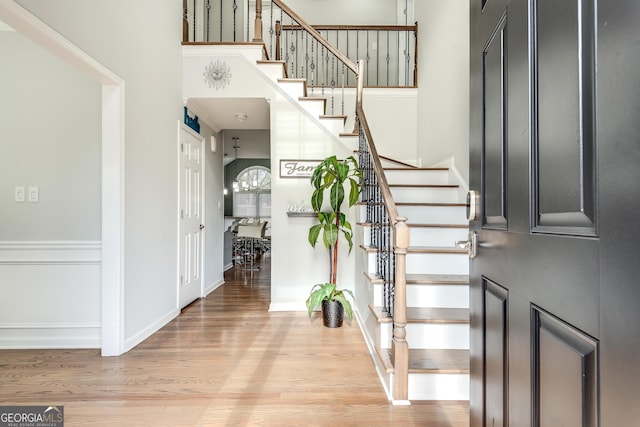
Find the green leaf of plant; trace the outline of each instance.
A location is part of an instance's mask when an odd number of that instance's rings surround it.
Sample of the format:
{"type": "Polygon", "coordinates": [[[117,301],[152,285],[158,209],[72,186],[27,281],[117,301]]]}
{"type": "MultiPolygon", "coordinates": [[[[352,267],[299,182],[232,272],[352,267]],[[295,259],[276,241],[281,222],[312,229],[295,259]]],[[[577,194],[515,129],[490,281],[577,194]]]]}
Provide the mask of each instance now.
{"type": "Polygon", "coordinates": [[[336,225],[332,223],[328,223],[324,225],[323,233],[323,237],[326,247],[328,248],[332,246],[337,242],[338,236],[339,231],[336,225]]]}
{"type": "Polygon", "coordinates": [[[309,230],[308,239],[311,245],[311,246],[315,248],[319,235],[322,229],[322,224],[316,224],[309,228],[309,230]]]}
{"type": "Polygon", "coordinates": [[[351,321],[353,317],[353,312],[351,304],[343,295],[342,293],[336,293],[335,297],[334,295],[334,300],[338,301],[342,305],[349,320],[351,321]]]}
{"type": "Polygon", "coordinates": [[[343,186],[336,183],[333,187],[332,185],[330,193],[330,198],[331,208],[335,211],[339,211],[341,206],[344,199],[344,190],[343,186]]]}
{"type": "Polygon", "coordinates": [[[349,201],[349,205],[350,207],[354,205],[358,202],[358,199],[360,191],[360,187],[358,183],[355,179],[351,178],[350,179],[350,188],[349,201]]]}
{"type": "Polygon", "coordinates": [[[317,212],[321,210],[323,202],[323,196],[324,192],[320,189],[315,189],[312,195],[311,201],[312,209],[317,212]]]}

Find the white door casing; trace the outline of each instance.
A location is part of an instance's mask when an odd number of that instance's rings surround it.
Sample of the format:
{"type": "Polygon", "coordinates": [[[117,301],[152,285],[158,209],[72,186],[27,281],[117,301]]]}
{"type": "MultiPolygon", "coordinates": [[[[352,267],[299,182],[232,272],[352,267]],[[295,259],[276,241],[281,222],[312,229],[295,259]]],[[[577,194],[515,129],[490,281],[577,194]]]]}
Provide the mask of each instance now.
{"type": "Polygon", "coordinates": [[[178,291],[179,307],[182,308],[202,296],[203,246],[203,208],[204,204],[203,179],[203,146],[204,138],[181,123],[180,125],[178,150],[179,156],[179,227],[179,264],[178,291]]]}

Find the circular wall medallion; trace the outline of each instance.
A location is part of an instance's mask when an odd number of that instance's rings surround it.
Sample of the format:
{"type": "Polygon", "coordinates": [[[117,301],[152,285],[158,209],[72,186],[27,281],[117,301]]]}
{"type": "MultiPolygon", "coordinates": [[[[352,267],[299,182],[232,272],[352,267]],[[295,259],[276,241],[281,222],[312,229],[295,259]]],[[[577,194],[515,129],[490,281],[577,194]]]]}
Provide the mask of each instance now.
{"type": "Polygon", "coordinates": [[[213,62],[206,66],[203,74],[205,83],[207,83],[210,88],[212,87],[217,90],[221,88],[225,88],[229,84],[231,76],[230,67],[225,63],[218,60],[215,63],[213,62]]]}

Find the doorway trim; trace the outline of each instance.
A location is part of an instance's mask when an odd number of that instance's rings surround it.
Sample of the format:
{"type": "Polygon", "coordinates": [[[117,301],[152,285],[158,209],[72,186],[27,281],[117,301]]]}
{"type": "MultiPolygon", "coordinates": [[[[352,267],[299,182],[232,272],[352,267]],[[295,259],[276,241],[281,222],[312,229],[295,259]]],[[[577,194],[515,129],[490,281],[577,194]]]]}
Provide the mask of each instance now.
{"type": "Polygon", "coordinates": [[[124,111],[124,80],[12,0],[0,0],[0,19],[10,26],[98,83],[102,85],[102,110],[101,177],[102,183],[101,206],[102,253],[101,260],[101,352],[103,356],[116,356],[124,353],[124,169],[125,120],[124,111]]]}

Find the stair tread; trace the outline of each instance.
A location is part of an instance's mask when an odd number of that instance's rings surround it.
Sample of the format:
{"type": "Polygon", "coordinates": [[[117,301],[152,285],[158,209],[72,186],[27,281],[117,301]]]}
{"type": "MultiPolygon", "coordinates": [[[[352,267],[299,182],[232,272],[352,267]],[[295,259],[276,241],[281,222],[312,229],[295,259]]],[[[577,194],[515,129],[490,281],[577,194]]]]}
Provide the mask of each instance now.
{"type": "Polygon", "coordinates": [[[396,206],[400,206],[423,207],[465,207],[468,206],[464,203],[439,203],[419,202],[395,202],[396,206]]]}
{"type": "Polygon", "coordinates": [[[469,350],[449,349],[409,349],[409,373],[417,373],[468,374],[470,370],[469,365],[469,350]]]}
{"type": "MultiPolygon", "coordinates": [[[[432,284],[447,285],[469,285],[469,275],[432,274],[406,274],[406,283],[413,285],[428,285],[432,284]]],[[[372,273],[364,272],[365,275],[371,283],[378,284],[383,283],[383,279],[378,277],[372,273]]]]}
{"type": "Polygon", "coordinates": [[[436,274],[407,274],[406,280],[408,284],[436,284],[469,284],[469,275],[458,275],[436,274]]]}
{"type": "Polygon", "coordinates": [[[407,223],[407,226],[411,228],[411,227],[416,228],[468,228],[468,223],[454,224],[450,224],[428,223],[407,223]]]}
{"type": "MultiPolygon", "coordinates": [[[[450,247],[440,246],[411,246],[407,249],[407,253],[414,254],[456,254],[454,255],[468,254],[468,250],[465,248],[450,247]]],[[[359,245],[361,249],[362,249],[368,253],[373,253],[379,250],[377,247],[363,245],[359,245]]]]}
{"type": "Polygon", "coordinates": [[[287,83],[302,83],[306,84],[306,79],[298,78],[280,78],[279,77],[278,82],[287,83]]]}
{"type": "Polygon", "coordinates": [[[462,324],[469,324],[469,309],[463,308],[443,308],[421,307],[407,307],[407,323],[445,323],[449,324],[453,323],[462,324]]]}
{"type": "Polygon", "coordinates": [[[369,304],[369,308],[372,313],[376,318],[378,323],[393,323],[393,319],[392,317],[388,317],[386,312],[384,312],[382,307],[373,306],[372,304],[369,304]]]}
{"type": "MultiPolygon", "coordinates": [[[[435,223],[407,223],[406,225],[411,228],[411,227],[416,228],[468,228],[468,224],[466,223],[453,224],[435,223]]],[[[370,227],[374,224],[370,222],[358,222],[355,224],[366,227],[370,227]]]]}
{"type": "MultiPolygon", "coordinates": [[[[420,374],[470,374],[469,350],[451,349],[409,349],[408,362],[409,373],[420,374]]],[[[376,347],[376,352],[384,366],[387,373],[394,373],[395,370],[391,361],[391,349],[380,349],[376,347]]]]}
{"type": "Polygon", "coordinates": [[[449,169],[450,168],[444,167],[409,167],[384,167],[382,168],[386,171],[448,171],[449,169]]]}
{"type": "Polygon", "coordinates": [[[459,188],[459,185],[455,184],[389,184],[389,187],[402,188],[459,188]]]}
{"type": "Polygon", "coordinates": [[[306,100],[321,101],[326,102],[327,100],[327,98],[325,97],[313,96],[303,96],[299,97],[299,100],[306,100]]]}
{"type": "Polygon", "coordinates": [[[466,248],[448,247],[443,247],[421,246],[410,246],[407,250],[408,253],[439,254],[468,254],[468,250],[466,248]]]}
{"type": "Polygon", "coordinates": [[[344,132],[339,134],[340,137],[358,137],[359,135],[359,133],[355,132],[344,132]]]}
{"type": "Polygon", "coordinates": [[[328,115],[324,114],[319,116],[320,119],[330,119],[341,120],[346,123],[347,117],[346,115],[328,115]]]}
{"type": "Polygon", "coordinates": [[[256,63],[259,64],[270,64],[279,65],[281,66],[283,70],[283,74],[284,78],[288,78],[288,72],[286,67],[286,63],[284,61],[272,60],[257,60],[256,63]]]}
{"type": "MultiPolygon", "coordinates": [[[[407,323],[452,324],[469,324],[469,309],[463,308],[442,308],[420,307],[407,307],[407,323]]],[[[369,309],[376,317],[378,323],[393,323],[393,318],[388,316],[382,307],[370,305],[369,309]]]]}

